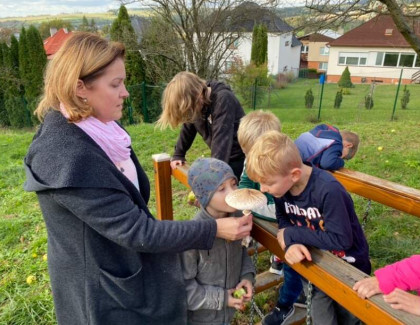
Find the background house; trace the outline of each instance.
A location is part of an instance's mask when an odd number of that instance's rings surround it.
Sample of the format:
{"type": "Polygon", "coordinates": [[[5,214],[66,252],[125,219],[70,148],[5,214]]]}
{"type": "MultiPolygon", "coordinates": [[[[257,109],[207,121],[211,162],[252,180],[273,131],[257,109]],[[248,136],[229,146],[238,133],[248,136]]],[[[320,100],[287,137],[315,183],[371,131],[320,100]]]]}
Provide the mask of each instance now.
{"type": "MultiPolygon", "coordinates": [[[[415,77],[415,73],[420,71],[420,58],[410,46],[401,34],[397,29],[392,19],[389,15],[380,15],[352,30],[335,40],[329,43],[330,49],[327,74],[327,82],[337,82],[346,66],[348,66],[351,74],[352,82],[357,83],[371,82],[398,83],[401,72],[403,68],[402,83],[411,83],[415,77]]],[[[411,23],[416,34],[420,37],[420,20],[416,19],[411,23]]]]}
{"type": "Polygon", "coordinates": [[[300,68],[304,68],[315,69],[319,72],[326,72],[328,67],[329,52],[329,48],[327,45],[329,42],[334,40],[334,38],[318,33],[311,33],[298,38],[302,44],[301,48],[300,63],[300,68]]]}
{"type": "Polygon", "coordinates": [[[69,32],[66,28],[62,28],[57,31],[57,29],[55,28],[51,28],[50,31],[51,36],[46,39],[43,41],[44,47],[47,57],[47,59],[51,59],[54,55],[59,49],[66,39],[71,36],[71,32],[69,32]]]}
{"type": "Polygon", "coordinates": [[[273,12],[254,3],[247,2],[237,7],[244,12],[244,19],[239,20],[234,27],[237,31],[241,31],[241,37],[231,45],[229,53],[225,63],[227,73],[235,60],[240,60],[245,64],[249,64],[251,59],[252,37],[253,28],[255,24],[263,24],[267,26],[268,34],[268,67],[269,73],[274,75],[281,73],[292,71],[296,76],[299,70],[301,42],[296,37],[293,32],[293,28],[285,22],[273,12]]]}

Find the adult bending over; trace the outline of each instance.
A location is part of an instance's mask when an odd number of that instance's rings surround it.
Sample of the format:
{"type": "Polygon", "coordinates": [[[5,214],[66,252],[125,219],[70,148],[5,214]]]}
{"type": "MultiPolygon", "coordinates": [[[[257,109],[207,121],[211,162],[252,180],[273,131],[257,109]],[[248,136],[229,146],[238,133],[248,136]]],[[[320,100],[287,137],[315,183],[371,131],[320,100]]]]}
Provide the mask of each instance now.
{"type": "Polygon", "coordinates": [[[207,82],[191,72],[180,72],[169,82],[164,92],[162,101],[163,111],[158,123],[162,128],[175,127],[182,123],[182,128],[175,149],[170,167],[175,168],[185,162],[185,155],[190,148],[198,132],[211,150],[211,157],[221,160],[229,164],[238,180],[242,173],[245,156],[238,142],[237,135],[240,120],[245,114],[238,100],[233,93],[230,87],[221,82],[213,81],[207,82]]]}
{"type": "Polygon", "coordinates": [[[48,231],[48,264],[58,324],[125,324],[185,324],[187,311],[186,294],[182,273],[179,252],[190,249],[211,249],[216,236],[234,240],[249,234],[253,222],[247,217],[215,220],[176,222],[155,220],[147,208],[150,192],[149,182],[131,147],[130,136],[115,121],[121,118],[124,99],[129,95],[125,87],[124,46],[118,43],[111,43],[93,34],[79,32],[74,34],[63,46],[48,65],[45,80],[45,91],[36,113],[43,122],[33,140],[25,159],[26,179],[25,190],[36,191],[48,231]]]}

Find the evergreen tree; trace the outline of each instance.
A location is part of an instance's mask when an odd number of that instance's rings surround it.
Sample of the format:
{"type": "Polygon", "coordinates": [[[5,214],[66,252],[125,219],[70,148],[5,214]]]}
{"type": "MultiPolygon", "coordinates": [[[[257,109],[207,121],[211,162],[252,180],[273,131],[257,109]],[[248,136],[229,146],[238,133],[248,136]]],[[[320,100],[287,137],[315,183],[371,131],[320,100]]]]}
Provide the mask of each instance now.
{"type": "Polygon", "coordinates": [[[98,29],[95,22],[93,18],[92,18],[90,22],[89,28],[90,32],[97,33],[98,29]]]}
{"type": "Polygon", "coordinates": [[[312,90],[310,89],[308,89],[305,95],[305,107],[308,108],[312,108],[314,100],[314,96],[312,90]]]}
{"type": "Polygon", "coordinates": [[[29,61],[28,71],[25,86],[25,98],[28,104],[28,107],[31,114],[32,123],[36,124],[39,122],[36,117],[32,114],[36,107],[38,99],[42,92],[43,82],[43,75],[47,60],[46,54],[44,49],[43,42],[40,35],[38,31],[35,27],[31,25],[28,30],[26,35],[27,37],[27,46],[29,61]]]}
{"type": "Polygon", "coordinates": [[[405,85],[403,90],[403,94],[401,100],[401,105],[402,109],[407,109],[407,106],[409,102],[410,98],[410,92],[407,88],[407,85],[405,85]]]}
{"type": "Polygon", "coordinates": [[[338,86],[342,88],[352,88],[354,87],[351,81],[351,77],[350,72],[348,68],[348,66],[347,65],[341,76],[338,83],[338,86]]]}
{"type": "Polygon", "coordinates": [[[5,105],[5,87],[6,89],[5,82],[6,82],[4,77],[5,75],[5,69],[6,71],[4,56],[3,52],[4,52],[3,48],[8,46],[4,43],[0,43],[0,127],[2,126],[6,126],[10,125],[10,123],[5,105]]]}
{"type": "Polygon", "coordinates": [[[261,24],[259,25],[255,24],[253,31],[252,43],[251,56],[251,60],[254,64],[258,66],[267,62],[268,53],[267,52],[268,41],[267,28],[265,25],[261,24]]]}
{"type": "Polygon", "coordinates": [[[334,105],[334,108],[340,108],[342,101],[343,97],[343,93],[341,88],[336,94],[334,105]]]}
{"type": "Polygon", "coordinates": [[[90,28],[88,20],[85,15],[84,17],[83,15],[82,22],[79,26],[78,30],[81,31],[86,31],[86,32],[90,31],[90,28]]]}
{"type": "MultiPolygon", "coordinates": [[[[122,42],[126,48],[126,57],[125,64],[127,77],[126,82],[128,90],[130,91],[131,86],[138,85],[143,81],[144,67],[144,63],[139,52],[139,47],[134,29],[131,24],[131,21],[126,8],[122,5],[119,10],[117,18],[113,22],[110,31],[111,40],[122,42]]],[[[138,116],[141,109],[141,93],[133,93],[131,96],[132,105],[134,110],[134,116],[138,116]]],[[[123,110],[123,123],[131,120],[128,115],[128,109],[123,110]]]]}

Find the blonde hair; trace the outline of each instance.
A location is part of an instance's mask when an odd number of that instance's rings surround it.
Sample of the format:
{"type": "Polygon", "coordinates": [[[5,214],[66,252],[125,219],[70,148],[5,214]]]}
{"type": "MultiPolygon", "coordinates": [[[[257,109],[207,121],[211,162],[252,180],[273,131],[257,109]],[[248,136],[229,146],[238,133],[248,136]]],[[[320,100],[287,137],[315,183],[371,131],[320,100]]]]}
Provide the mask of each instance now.
{"type": "Polygon", "coordinates": [[[276,131],[281,132],[281,125],[280,121],[277,116],[270,112],[267,112],[262,110],[258,110],[249,113],[245,116],[241,118],[237,134],[239,143],[244,153],[247,154],[257,139],[259,137],[266,132],[272,130],[276,131]]]}
{"type": "Polygon", "coordinates": [[[352,159],[356,153],[357,153],[360,142],[359,136],[355,133],[350,131],[342,130],[344,131],[340,131],[340,133],[342,137],[342,139],[352,144],[353,145],[350,149],[349,147],[349,153],[346,158],[347,159],[352,159]]]}
{"type": "Polygon", "coordinates": [[[118,43],[110,42],[92,33],[80,32],[75,32],[63,45],[48,64],[45,75],[44,82],[44,92],[40,102],[35,113],[41,121],[50,109],[60,110],[60,102],[64,105],[69,116],[68,120],[71,122],[77,122],[90,116],[93,115],[93,109],[79,97],[76,94],[78,81],[81,80],[88,86],[95,80],[104,74],[106,68],[118,58],[124,59],[125,51],[124,45],[118,43]]]}
{"type": "Polygon", "coordinates": [[[162,129],[169,127],[173,128],[182,123],[191,123],[197,120],[200,116],[202,111],[202,107],[210,103],[210,92],[205,81],[193,73],[185,71],[179,73],[173,77],[164,90],[162,100],[162,113],[156,125],[162,129]]]}
{"type": "Polygon", "coordinates": [[[277,131],[268,131],[260,136],[252,147],[247,157],[246,167],[246,171],[249,178],[256,182],[265,182],[275,175],[280,175],[285,176],[294,168],[302,168],[302,160],[299,152],[293,141],[287,136],[277,131]]]}

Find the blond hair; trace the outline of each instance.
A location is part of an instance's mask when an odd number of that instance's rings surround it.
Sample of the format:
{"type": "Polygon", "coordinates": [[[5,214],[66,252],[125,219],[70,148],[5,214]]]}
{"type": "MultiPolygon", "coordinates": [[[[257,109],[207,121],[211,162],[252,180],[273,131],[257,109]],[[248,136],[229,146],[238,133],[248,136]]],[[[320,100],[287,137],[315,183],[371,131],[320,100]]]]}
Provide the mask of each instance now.
{"type": "Polygon", "coordinates": [[[280,121],[277,116],[270,112],[267,112],[262,110],[258,110],[249,113],[241,118],[237,134],[239,143],[244,153],[247,154],[257,139],[259,137],[266,132],[272,130],[276,131],[281,132],[281,125],[280,121]]]}
{"type": "Polygon", "coordinates": [[[265,182],[275,175],[280,175],[285,176],[294,168],[302,168],[302,160],[299,152],[293,141],[287,136],[277,131],[268,131],[260,136],[252,147],[247,157],[246,170],[248,177],[258,183],[265,182]]]}
{"type": "Polygon", "coordinates": [[[210,103],[210,93],[206,81],[202,79],[193,73],[185,71],[179,73],[173,77],[164,90],[162,100],[162,113],[156,125],[162,129],[169,127],[173,128],[182,123],[191,123],[197,120],[200,116],[202,111],[202,107],[210,103]]]}
{"type": "Polygon", "coordinates": [[[342,130],[344,131],[340,131],[340,133],[342,137],[342,139],[352,144],[352,146],[353,147],[349,148],[349,153],[346,158],[347,159],[352,159],[356,153],[357,153],[360,142],[359,136],[355,133],[350,131],[342,130]]]}
{"type": "Polygon", "coordinates": [[[124,44],[118,43],[110,42],[92,33],[80,32],[75,32],[63,45],[48,64],[45,75],[44,82],[44,92],[40,102],[35,113],[41,121],[47,112],[51,109],[59,110],[61,102],[65,107],[69,116],[68,120],[71,122],[77,122],[90,116],[93,115],[93,109],[79,97],[76,94],[78,81],[81,80],[88,86],[95,80],[104,74],[106,68],[118,58],[124,58],[125,52],[124,44]]]}

